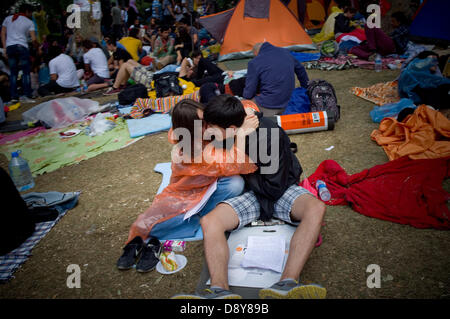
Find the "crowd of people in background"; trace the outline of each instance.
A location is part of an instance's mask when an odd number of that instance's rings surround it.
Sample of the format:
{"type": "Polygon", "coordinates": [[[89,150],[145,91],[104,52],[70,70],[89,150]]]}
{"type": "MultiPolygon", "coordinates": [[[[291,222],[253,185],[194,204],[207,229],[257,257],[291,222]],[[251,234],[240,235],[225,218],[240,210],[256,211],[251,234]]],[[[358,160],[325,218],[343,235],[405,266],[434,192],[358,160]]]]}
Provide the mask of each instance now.
{"type": "Polygon", "coordinates": [[[198,3],[195,12],[192,0],[153,0],[147,9],[138,10],[135,0],[102,1],[101,39],[93,37],[83,38],[80,32],[67,26],[68,13],[64,11],[59,19],[49,16],[42,5],[35,7],[28,4],[21,5],[18,13],[13,14],[4,19],[1,30],[3,51],[0,62],[0,93],[3,101],[11,103],[24,102],[33,102],[33,98],[54,94],[62,94],[77,90],[93,91],[111,86],[109,93],[115,93],[121,89],[113,86],[116,81],[116,75],[125,73],[128,65],[143,67],[145,71],[155,72],[170,64],[183,65],[186,77],[196,78],[195,66],[190,58],[193,52],[198,55],[202,47],[215,41],[205,30],[199,35],[198,18],[202,15],[216,13],[216,1],[208,0],[198,3]],[[191,63],[186,62],[187,57],[191,63]]]}

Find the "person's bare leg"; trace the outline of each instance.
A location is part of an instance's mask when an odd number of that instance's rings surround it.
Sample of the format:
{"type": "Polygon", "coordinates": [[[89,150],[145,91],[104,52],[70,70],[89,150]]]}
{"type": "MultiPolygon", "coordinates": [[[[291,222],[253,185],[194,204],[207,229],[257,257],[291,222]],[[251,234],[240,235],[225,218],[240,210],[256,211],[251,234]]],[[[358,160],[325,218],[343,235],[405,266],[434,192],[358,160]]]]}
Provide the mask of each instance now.
{"type": "Polygon", "coordinates": [[[229,248],[225,235],[225,231],[229,231],[235,229],[239,224],[239,220],[237,215],[233,208],[229,205],[223,203],[218,205],[215,209],[203,217],[202,216],[201,222],[204,238],[204,246],[205,256],[211,279],[211,286],[217,286],[229,291],[228,280],[228,270],[229,248]]]}
{"type": "Polygon", "coordinates": [[[285,268],[281,276],[281,280],[288,278],[298,280],[299,276],[313,249],[317,241],[325,212],[326,208],[324,203],[311,195],[300,195],[294,202],[292,206],[291,217],[292,221],[301,221],[290,241],[290,246],[289,253],[285,268]]]}
{"type": "Polygon", "coordinates": [[[186,57],[182,61],[180,66],[179,77],[183,77],[187,75],[189,67],[190,67],[189,63],[186,57]]]}
{"type": "Polygon", "coordinates": [[[130,77],[135,67],[139,66],[139,63],[131,59],[126,62],[122,64],[117,74],[116,79],[113,85],[113,88],[118,89],[121,85],[125,85],[128,80],[130,77]]]}
{"type": "Polygon", "coordinates": [[[106,83],[94,84],[92,84],[88,86],[87,92],[91,92],[96,90],[108,87],[108,83],[104,82],[106,83]]]}

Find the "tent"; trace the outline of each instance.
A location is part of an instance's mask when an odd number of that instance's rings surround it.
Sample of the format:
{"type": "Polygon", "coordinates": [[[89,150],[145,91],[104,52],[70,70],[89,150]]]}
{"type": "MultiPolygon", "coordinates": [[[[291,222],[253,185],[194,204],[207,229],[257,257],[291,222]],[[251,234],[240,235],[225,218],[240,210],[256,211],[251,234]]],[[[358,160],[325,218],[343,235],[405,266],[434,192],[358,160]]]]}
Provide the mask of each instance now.
{"type": "Polygon", "coordinates": [[[410,36],[428,39],[450,41],[450,20],[447,15],[450,11],[450,0],[424,0],[421,6],[418,10],[410,27],[410,36]]]}
{"type": "Polygon", "coordinates": [[[279,0],[242,0],[232,9],[200,18],[200,24],[216,39],[221,43],[221,48],[219,57],[219,61],[249,57],[253,56],[252,49],[254,44],[261,42],[269,42],[274,45],[296,51],[316,48],[311,39],[305,31],[293,13],[279,0]]]}
{"type": "Polygon", "coordinates": [[[330,1],[324,0],[282,0],[307,30],[320,28],[324,24],[326,19],[331,12],[331,8],[334,6],[337,6],[334,0],[330,1]]]}

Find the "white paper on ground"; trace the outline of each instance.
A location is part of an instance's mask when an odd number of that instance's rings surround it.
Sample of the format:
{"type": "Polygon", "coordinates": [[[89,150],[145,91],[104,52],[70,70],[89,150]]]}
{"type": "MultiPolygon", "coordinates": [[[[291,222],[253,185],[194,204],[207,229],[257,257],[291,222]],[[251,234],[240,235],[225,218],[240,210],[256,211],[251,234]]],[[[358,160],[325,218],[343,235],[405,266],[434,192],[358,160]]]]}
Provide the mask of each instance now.
{"type": "Polygon", "coordinates": [[[211,196],[215,191],[217,187],[217,180],[212,184],[210,186],[203,197],[199,203],[187,212],[186,213],[184,217],[184,220],[198,213],[205,205],[211,196]]]}
{"type": "Polygon", "coordinates": [[[283,264],[285,252],[285,241],[284,237],[278,235],[276,236],[249,236],[248,239],[247,248],[241,265],[245,268],[253,267],[267,269],[281,273],[283,269],[283,264]]]}

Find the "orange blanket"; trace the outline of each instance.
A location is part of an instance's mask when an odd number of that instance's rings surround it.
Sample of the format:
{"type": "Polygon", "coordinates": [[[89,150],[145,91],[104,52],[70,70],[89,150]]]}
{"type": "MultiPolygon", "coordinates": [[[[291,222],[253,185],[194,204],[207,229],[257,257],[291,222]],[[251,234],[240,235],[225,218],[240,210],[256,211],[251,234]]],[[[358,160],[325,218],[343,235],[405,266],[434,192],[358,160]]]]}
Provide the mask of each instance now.
{"type": "Polygon", "coordinates": [[[394,160],[403,156],[408,156],[412,159],[430,159],[450,156],[450,121],[441,112],[431,109],[425,105],[421,105],[416,109],[414,113],[408,116],[402,123],[393,118],[384,118],[381,122],[378,130],[374,130],[371,134],[371,139],[375,141],[383,148],[390,160],[394,160]]]}

